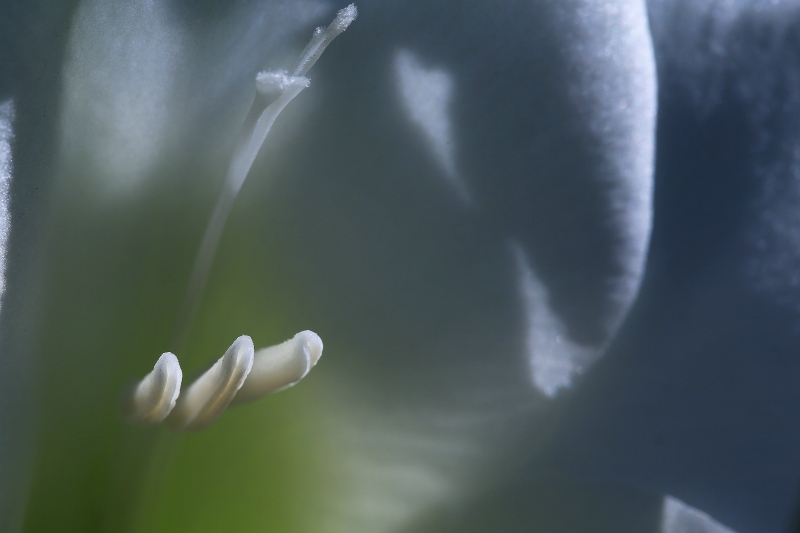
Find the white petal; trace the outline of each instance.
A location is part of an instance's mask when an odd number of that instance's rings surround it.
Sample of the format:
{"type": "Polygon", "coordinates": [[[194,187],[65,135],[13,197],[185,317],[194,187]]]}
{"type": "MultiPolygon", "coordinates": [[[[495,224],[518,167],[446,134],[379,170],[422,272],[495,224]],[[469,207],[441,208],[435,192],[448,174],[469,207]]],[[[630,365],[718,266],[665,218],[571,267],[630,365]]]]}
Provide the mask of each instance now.
{"type": "Polygon", "coordinates": [[[424,68],[410,51],[400,50],[395,57],[395,69],[403,102],[411,121],[419,127],[432,153],[442,168],[444,176],[448,183],[465,202],[471,201],[467,185],[457,172],[455,158],[455,147],[452,123],[450,112],[454,81],[452,76],[445,70],[424,68]]]}
{"type": "Polygon", "coordinates": [[[716,521],[708,515],[671,496],[666,496],[664,500],[661,529],[661,533],[735,533],[734,531],[724,526],[716,521]]]}
{"type": "Polygon", "coordinates": [[[186,45],[184,32],[171,21],[169,11],[163,3],[139,0],[131,2],[109,2],[87,1],[78,9],[69,40],[64,79],[64,93],[62,125],[64,155],[69,162],[88,162],[91,173],[81,172],[96,179],[95,189],[109,197],[116,197],[134,190],[146,179],[154,175],[153,170],[163,156],[169,153],[174,109],[179,103],[176,99],[176,84],[180,73],[179,62],[186,45]]]}
{"type": "Polygon", "coordinates": [[[574,377],[581,373],[601,355],[602,347],[580,345],[570,339],[566,326],[552,309],[547,288],[536,275],[530,265],[521,246],[517,243],[512,243],[512,250],[517,264],[520,294],[522,299],[527,320],[526,345],[528,359],[534,384],[538,390],[550,398],[555,397],[560,389],[571,387],[574,377]]]}

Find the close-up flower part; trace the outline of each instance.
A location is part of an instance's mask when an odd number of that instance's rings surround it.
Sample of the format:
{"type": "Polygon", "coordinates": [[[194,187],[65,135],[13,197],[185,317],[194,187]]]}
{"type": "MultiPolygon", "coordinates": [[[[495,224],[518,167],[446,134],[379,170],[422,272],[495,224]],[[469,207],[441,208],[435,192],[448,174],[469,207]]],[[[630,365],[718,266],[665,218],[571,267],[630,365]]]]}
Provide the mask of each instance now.
{"type": "Polygon", "coordinates": [[[7,258],[7,243],[10,231],[11,222],[10,209],[10,190],[12,175],[12,149],[14,110],[13,101],[9,100],[0,104],[0,307],[2,307],[2,297],[5,290],[5,273],[7,258]]]}
{"type": "MultiPolygon", "coordinates": [[[[260,72],[256,77],[256,91],[266,99],[266,103],[256,98],[251,112],[261,113],[251,130],[245,125],[220,194],[217,200],[196,257],[185,299],[173,336],[173,342],[178,350],[183,348],[204,289],[223,230],[234,202],[239,193],[260,149],[279,114],[301,91],[309,86],[310,80],[302,75],[308,72],[331,41],[345,30],[357,18],[357,7],[352,4],[339,11],[327,29],[317,27],[311,40],[301,54],[293,75],[289,76],[283,71],[260,72]]],[[[173,429],[186,430],[202,429],[219,417],[245,382],[253,363],[253,344],[248,336],[238,338],[221,359],[193,383],[177,404],[178,408],[166,424],[173,429]]],[[[322,343],[317,334],[307,331],[278,347],[266,350],[280,354],[275,362],[275,356],[261,355],[256,379],[252,379],[243,393],[248,400],[292,386],[305,376],[321,357],[322,343]],[[290,369],[299,363],[303,369],[298,372],[290,369]],[[280,349],[287,343],[293,343],[291,348],[280,349]]],[[[154,370],[123,395],[123,415],[133,423],[155,423],[164,420],[176,405],[180,390],[182,373],[177,359],[172,353],[166,353],[159,359],[154,370]]]]}
{"type": "Polygon", "coordinates": [[[304,331],[297,334],[291,339],[277,345],[261,349],[255,352],[251,370],[232,402],[236,404],[251,401],[266,395],[286,389],[293,386],[306,376],[317,363],[322,355],[323,347],[322,340],[313,331],[304,331]]]}
{"type": "Polygon", "coordinates": [[[213,366],[194,381],[182,394],[166,422],[171,429],[195,430],[204,428],[220,416],[239,390],[247,377],[253,365],[254,350],[252,340],[246,336],[240,336],[213,366]]]}
{"type": "Polygon", "coordinates": [[[158,359],[153,370],[140,381],[128,387],[123,393],[122,404],[121,408],[123,417],[132,423],[146,425],[160,422],[166,418],[175,406],[180,391],[182,379],[182,372],[178,361],[174,354],[167,352],[158,359]]]}
{"type": "Polygon", "coordinates": [[[0,533],[55,531],[90,533],[450,533],[795,533],[800,525],[800,131],[800,0],[513,0],[499,4],[457,1],[359,0],[358,8],[323,0],[32,0],[0,3],[0,533]]]}

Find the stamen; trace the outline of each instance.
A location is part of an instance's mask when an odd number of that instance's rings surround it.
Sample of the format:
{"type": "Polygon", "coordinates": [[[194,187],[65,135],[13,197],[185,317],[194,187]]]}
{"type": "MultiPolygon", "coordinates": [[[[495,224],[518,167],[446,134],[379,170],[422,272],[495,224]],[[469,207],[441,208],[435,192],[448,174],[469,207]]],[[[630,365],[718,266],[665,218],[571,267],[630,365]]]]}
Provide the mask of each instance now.
{"type": "Polygon", "coordinates": [[[301,76],[306,74],[317,61],[325,49],[333,40],[337,36],[346,30],[349,25],[356,19],[358,12],[355,4],[351,4],[338,12],[336,17],[326,29],[320,27],[315,29],[310,41],[301,54],[300,58],[293,73],[294,76],[301,76]]]}
{"type": "Polygon", "coordinates": [[[174,354],[167,352],[162,355],[155,364],[154,369],[137,384],[132,385],[124,391],[121,404],[121,410],[124,418],[133,424],[146,425],[158,423],[166,418],[175,406],[179,395],[182,379],[182,372],[178,360],[174,354]]]}
{"type": "Polygon", "coordinates": [[[216,419],[225,409],[243,384],[253,365],[254,349],[250,336],[240,336],[214,365],[193,382],[180,397],[175,408],[165,422],[171,428],[177,430],[196,430],[204,428],[216,419]]]}
{"type": "MultiPolygon", "coordinates": [[[[235,398],[241,403],[290,387],[305,377],[321,356],[323,346],[320,338],[312,331],[304,331],[282,344],[259,350],[256,361],[252,340],[247,336],[240,336],[216,363],[191,384],[180,397],[181,371],[176,357],[171,352],[162,355],[151,374],[125,392],[123,400],[123,414],[131,422],[144,424],[162,421],[174,430],[196,430],[204,428],[216,419],[235,398]],[[255,369],[251,379],[246,378],[255,369]]],[[[293,75],[289,76],[285,71],[260,72],[256,78],[256,88],[261,96],[255,99],[249,116],[261,115],[255,123],[245,122],[222,188],[205,231],[193,265],[183,303],[177,318],[170,343],[176,352],[182,351],[205,286],[222,232],[233,204],[269,131],[280,113],[300,92],[309,86],[310,80],[304,76],[319,58],[330,42],[347,28],[357,16],[356,6],[352,4],[338,12],[336,18],[326,29],[317,28],[300,57],[293,75]]]]}
{"type": "Polygon", "coordinates": [[[304,378],[316,364],[322,355],[323,345],[322,341],[318,335],[311,331],[302,331],[289,340],[277,345],[261,349],[256,352],[252,369],[230,405],[236,405],[257,399],[263,396],[286,389],[294,385],[304,378]]]}

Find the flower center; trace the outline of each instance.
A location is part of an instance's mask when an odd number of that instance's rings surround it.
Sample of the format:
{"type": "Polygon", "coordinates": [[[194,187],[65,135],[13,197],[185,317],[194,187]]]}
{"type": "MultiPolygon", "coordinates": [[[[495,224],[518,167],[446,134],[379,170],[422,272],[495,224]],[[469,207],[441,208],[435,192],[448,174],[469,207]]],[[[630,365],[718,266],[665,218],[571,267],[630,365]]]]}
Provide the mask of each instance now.
{"type": "MultiPolygon", "coordinates": [[[[133,424],[148,425],[164,421],[168,427],[178,430],[195,430],[204,428],[222,414],[231,402],[238,404],[293,386],[308,373],[321,357],[323,345],[321,339],[312,331],[303,331],[281,344],[256,351],[249,336],[240,336],[219,360],[181,393],[182,372],[177,357],[171,352],[164,353],[158,360],[152,372],[123,391],[121,409],[124,418],[133,424]]],[[[278,116],[292,100],[311,83],[305,75],[317,61],[327,46],[353,22],[357,15],[356,5],[352,4],[338,12],[332,23],[326,28],[316,28],[310,41],[303,51],[291,75],[284,71],[261,72],[256,77],[256,88],[261,97],[255,99],[251,114],[261,113],[255,123],[243,127],[221,191],[214,206],[195,259],[182,305],[175,324],[170,345],[179,354],[185,345],[193,320],[202,297],[221,236],[232,207],[261,147],[278,116]]]]}

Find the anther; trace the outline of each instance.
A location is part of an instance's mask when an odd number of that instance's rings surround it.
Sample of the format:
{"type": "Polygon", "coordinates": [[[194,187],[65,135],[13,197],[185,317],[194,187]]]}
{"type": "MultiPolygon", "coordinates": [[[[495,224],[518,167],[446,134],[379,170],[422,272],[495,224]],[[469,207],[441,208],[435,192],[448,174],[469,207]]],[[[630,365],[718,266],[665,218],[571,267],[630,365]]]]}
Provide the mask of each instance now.
{"type": "Polygon", "coordinates": [[[204,428],[216,419],[225,409],[243,384],[253,365],[254,349],[250,336],[240,336],[214,365],[193,382],[179,398],[177,404],[165,422],[171,428],[177,430],[196,430],[204,428]]]}
{"type": "Polygon", "coordinates": [[[254,400],[263,396],[286,389],[294,385],[304,378],[316,364],[322,355],[323,345],[322,341],[318,335],[311,331],[302,331],[289,340],[277,345],[258,350],[255,354],[252,370],[239,390],[232,403],[234,405],[254,400]]]}
{"type": "Polygon", "coordinates": [[[159,358],[151,372],[140,381],[127,388],[123,393],[121,404],[121,409],[123,417],[133,424],[146,425],[158,423],[166,418],[175,406],[180,393],[182,378],[182,372],[178,360],[174,354],[167,352],[159,358]]]}

